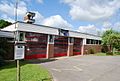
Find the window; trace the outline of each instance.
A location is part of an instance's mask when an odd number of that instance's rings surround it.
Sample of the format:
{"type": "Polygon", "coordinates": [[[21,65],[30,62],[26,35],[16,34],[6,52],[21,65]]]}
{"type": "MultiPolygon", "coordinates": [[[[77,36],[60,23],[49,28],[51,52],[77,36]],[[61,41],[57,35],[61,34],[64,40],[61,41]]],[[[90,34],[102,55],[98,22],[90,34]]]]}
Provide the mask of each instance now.
{"type": "Polygon", "coordinates": [[[101,44],[101,40],[97,40],[91,39],[87,39],[86,42],[86,44],[101,44]]]}
{"type": "Polygon", "coordinates": [[[99,44],[103,43],[101,41],[101,40],[99,40],[99,44]]]}
{"type": "Polygon", "coordinates": [[[73,43],[74,42],[74,38],[70,37],[69,39],[69,43],[73,43]]]}
{"type": "Polygon", "coordinates": [[[98,41],[99,40],[96,40],[96,44],[99,44],[98,41]]]}
{"type": "Polygon", "coordinates": [[[49,35],[49,42],[52,43],[54,42],[54,36],[53,35],[49,35]]]}
{"type": "Polygon", "coordinates": [[[91,44],[91,40],[89,39],[87,39],[86,42],[86,44],[91,44]]]}
{"type": "Polygon", "coordinates": [[[92,39],[91,38],[91,43],[89,44],[94,44],[94,40],[92,39]]]}
{"type": "Polygon", "coordinates": [[[24,34],[25,33],[21,32],[19,34],[19,41],[24,41],[24,34]]]}

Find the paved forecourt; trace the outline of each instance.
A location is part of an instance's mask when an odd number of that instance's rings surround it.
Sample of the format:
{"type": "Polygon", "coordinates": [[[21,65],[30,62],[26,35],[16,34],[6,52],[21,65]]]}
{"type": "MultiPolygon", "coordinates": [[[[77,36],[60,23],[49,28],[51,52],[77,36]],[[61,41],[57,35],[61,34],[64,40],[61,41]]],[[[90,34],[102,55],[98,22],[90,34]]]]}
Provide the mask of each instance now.
{"type": "Polygon", "coordinates": [[[120,81],[120,57],[118,56],[76,56],[74,57],[63,58],[50,62],[43,63],[40,65],[42,65],[47,68],[48,68],[51,73],[52,73],[54,80],[55,81],[120,81]]]}

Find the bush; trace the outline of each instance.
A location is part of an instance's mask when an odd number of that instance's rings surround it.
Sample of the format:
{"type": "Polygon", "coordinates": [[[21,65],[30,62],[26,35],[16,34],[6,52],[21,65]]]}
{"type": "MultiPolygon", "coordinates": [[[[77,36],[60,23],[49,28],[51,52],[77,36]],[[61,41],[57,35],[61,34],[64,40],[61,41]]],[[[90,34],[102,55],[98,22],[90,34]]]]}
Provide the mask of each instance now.
{"type": "Polygon", "coordinates": [[[95,54],[95,50],[93,49],[91,49],[89,50],[90,54],[95,54]]]}
{"type": "Polygon", "coordinates": [[[107,52],[106,55],[113,55],[113,52],[107,52]]]}
{"type": "Polygon", "coordinates": [[[118,51],[114,53],[117,55],[120,55],[120,52],[118,51]]]}
{"type": "Polygon", "coordinates": [[[102,45],[102,49],[100,50],[104,53],[106,53],[110,50],[109,49],[107,45],[102,45]]]}

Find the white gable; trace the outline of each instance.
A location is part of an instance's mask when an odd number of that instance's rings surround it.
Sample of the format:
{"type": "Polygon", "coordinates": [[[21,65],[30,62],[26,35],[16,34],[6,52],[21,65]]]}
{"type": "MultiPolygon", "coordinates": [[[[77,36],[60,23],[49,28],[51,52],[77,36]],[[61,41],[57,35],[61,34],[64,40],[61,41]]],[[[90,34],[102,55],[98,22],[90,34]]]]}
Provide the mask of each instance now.
{"type": "MultiPolygon", "coordinates": [[[[6,27],[0,30],[7,31],[16,31],[15,24],[13,24],[11,25],[6,27]]],[[[18,24],[16,24],[16,27],[18,27],[18,24]]]]}

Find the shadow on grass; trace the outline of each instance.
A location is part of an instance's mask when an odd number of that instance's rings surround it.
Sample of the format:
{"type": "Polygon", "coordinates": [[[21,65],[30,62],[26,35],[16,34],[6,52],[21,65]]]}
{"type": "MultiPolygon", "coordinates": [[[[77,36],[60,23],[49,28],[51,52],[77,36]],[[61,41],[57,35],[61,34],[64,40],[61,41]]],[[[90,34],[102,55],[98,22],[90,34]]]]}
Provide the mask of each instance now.
{"type": "Polygon", "coordinates": [[[52,81],[52,78],[45,78],[41,80],[39,81],[52,81]]]}
{"type": "MultiPolygon", "coordinates": [[[[58,59],[34,59],[30,60],[20,60],[20,67],[25,65],[26,64],[38,64],[47,62],[51,62],[56,60],[58,59]]],[[[7,61],[4,66],[2,66],[1,65],[0,70],[4,69],[15,68],[17,67],[17,62],[15,61],[7,61]]]]}
{"type": "MultiPolygon", "coordinates": [[[[5,65],[0,67],[0,70],[4,69],[15,68],[17,67],[17,62],[15,61],[9,61],[5,62],[5,65]]],[[[22,66],[26,64],[27,64],[27,62],[22,60],[20,60],[20,66],[22,66]]]]}
{"type": "Polygon", "coordinates": [[[25,60],[29,63],[38,64],[43,63],[55,61],[58,59],[33,59],[31,60],[25,60]]]}

